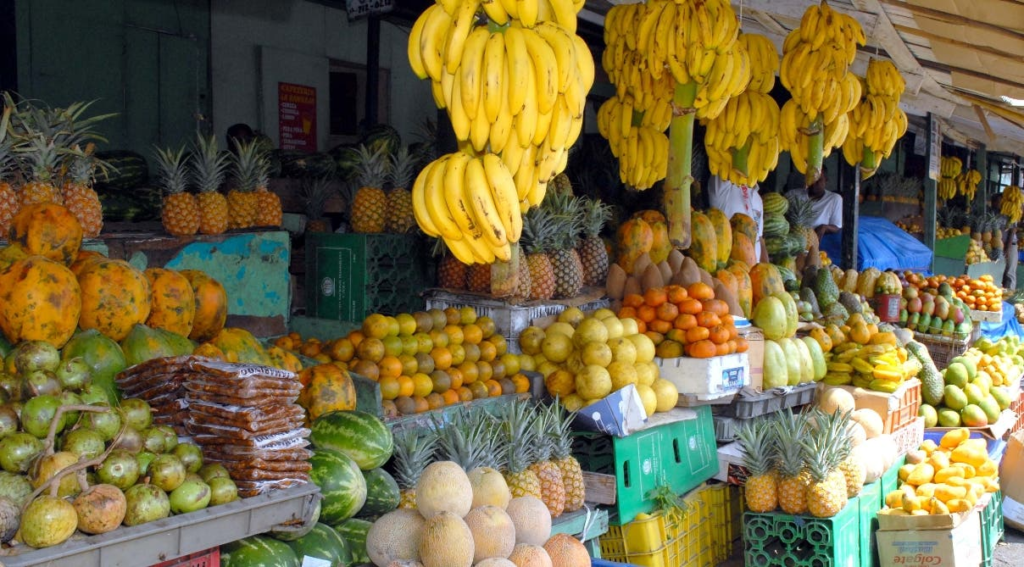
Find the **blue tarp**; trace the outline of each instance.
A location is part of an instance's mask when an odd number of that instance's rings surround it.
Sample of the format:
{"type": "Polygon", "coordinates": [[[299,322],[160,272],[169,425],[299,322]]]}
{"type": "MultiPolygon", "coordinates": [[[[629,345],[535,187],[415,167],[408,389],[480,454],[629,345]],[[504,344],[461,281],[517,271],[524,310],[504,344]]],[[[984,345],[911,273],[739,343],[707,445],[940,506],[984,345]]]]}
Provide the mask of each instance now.
{"type": "MultiPolygon", "coordinates": [[[[932,252],[921,242],[886,219],[879,217],[863,216],[859,218],[857,267],[858,271],[873,267],[883,271],[888,269],[899,270],[928,271],[931,265],[932,252]]],[[[833,262],[840,263],[841,255],[841,233],[825,235],[819,248],[826,252],[833,262]]]]}
{"type": "Polygon", "coordinates": [[[1015,311],[1013,305],[1007,302],[1003,302],[1002,319],[999,323],[981,322],[981,335],[994,341],[1008,335],[1015,334],[1024,338],[1024,329],[1017,320],[1015,311]]]}

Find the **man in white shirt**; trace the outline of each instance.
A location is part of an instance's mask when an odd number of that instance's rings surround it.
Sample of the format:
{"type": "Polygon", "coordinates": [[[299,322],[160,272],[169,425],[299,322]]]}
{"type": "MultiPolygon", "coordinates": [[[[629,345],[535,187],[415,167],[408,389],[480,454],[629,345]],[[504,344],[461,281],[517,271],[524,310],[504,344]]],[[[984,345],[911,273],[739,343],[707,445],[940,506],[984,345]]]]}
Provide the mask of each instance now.
{"type": "Polygon", "coordinates": [[[793,189],[786,194],[787,198],[797,197],[810,200],[813,214],[813,219],[811,223],[820,240],[824,235],[839,232],[842,227],[842,198],[839,194],[826,190],[826,175],[824,171],[816,182],[806,189],[793,189]]]}
{"type": "Polygon", "coordinates": [[[712,175],[709,185],[709,198],[711,207],[721,210],[728,219],[737,213],[742,213],[750,217],[755,221],[757,228],[757,240],[754,244],[755,254],[761,262],[769,262],[763,237],[763,203],[757,187],[738,186],[729,181],[712,175]]]}

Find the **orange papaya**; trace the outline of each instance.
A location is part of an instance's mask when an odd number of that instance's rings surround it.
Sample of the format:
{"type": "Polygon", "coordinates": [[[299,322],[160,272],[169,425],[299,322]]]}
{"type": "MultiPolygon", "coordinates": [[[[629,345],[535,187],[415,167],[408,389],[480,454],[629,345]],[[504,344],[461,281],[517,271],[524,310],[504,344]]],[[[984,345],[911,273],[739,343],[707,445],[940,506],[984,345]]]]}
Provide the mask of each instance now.
{"type": "Polygon", "coordinates": [[[757,260],[753,243],[745,234],[735,230],[732,234],[733,241],[730,256],[732,260],[743,262],[748,268],[757,263],[757,260]]]}
{"type": "Polygon", "coordinates": [[[777,293],[781,293],[785,291],[784,285],[781,275],[776,267],[769,263],[759,263],[751,268],[750,275],[752,290],[752,299],[754,306],[764,297],[777,293]]]}
{"type": "Polygon", "coordinates": [[[732,246],[732,230],[729,220],[721,210],[712,208],[708,210],[707,215],[713,226],[715,232],[717,249],[716,259],[719,266],[725,266],[730,257],[732,246]]]}
{"type": "Polygon", "coordinates": [[[717,271],[717,246],[715,229],[708,216],[700,212],[694,211],[691,216],[691,243],[687,253],[697,264],[701,268],[710,273],[717,271]]]}

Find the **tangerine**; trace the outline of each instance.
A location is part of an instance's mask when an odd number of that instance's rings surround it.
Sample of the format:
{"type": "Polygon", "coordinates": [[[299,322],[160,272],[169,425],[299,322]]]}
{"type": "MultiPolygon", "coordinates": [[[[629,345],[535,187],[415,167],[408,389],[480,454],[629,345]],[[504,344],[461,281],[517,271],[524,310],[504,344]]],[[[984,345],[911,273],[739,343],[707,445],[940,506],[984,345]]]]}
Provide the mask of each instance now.
{"type": "Polygon", "coordinates": [[[399,396],[411,397],[415,391],[415,383],[411,377],[407,376],[401,376],[397,378],[399,386],[399,396]]]}
{"type": "Polygon", "coordinates": [[[441,393],[444,400],[445,406],[450,406],[460,402],[459,394],[455,389],[451,389],[441,393]]]}
{"type": "Polygon", "coordinates": [[[493,361],[497,356],[497,349],[495,345],[489,341],[485,341],[479,344],[480,352],[480,361],[487,362],[493,361]]]}
{"type": "Polygon", "coordinates": [[[444,328],[444,332],[448,335],[449,339],[449,344],[462,344],[464,341],[464,334],[462,328],[456,325],[450,325],[444,328]]]}
{"type": "Polygon", "coordinates": [[[483,340],[483,332],[481,328],[474,323],[465,326],[462,330],[464,343],[473,344],[478,344],[483,340]]]}
{"type": "Polygon", "coordinates": [[[375,363],[367,360],[359,360],[352,366],[351,371],[355,373],[363,376],[371,380],[376,381],[379,379],[379,369],[375,363]]]}
{"type": "Polygon", "coordinates": [[[689,297],[699,300],[714,299],[714,291],[712,287],[702,282],[695,282],[686,289],[689,297]]]}
{"type": "Polygon", "coordinates": [[[651,288],[644,292],[644,303],[648,306],[655,308],[663,304],[667,301],[667,294],[664,288],[651,288]]]}
{"type": "Polygon", "coordinates": [[[439,393],[435,392],[430,394],[426,397],[427,402],[430,410],[434,410],[439,409],[445,406],[445,402],[444,397],[439,393]]]}
{"type": "Polygon", "coordinates": [[[471,389],[468,387],[464,386],[457,389],[457,391],[459,400],[463,402],[468,402],[473,400],[473,395],[471,389]]]}
{"type": "Polygon", "coordinates": [[[386,355],[378,362],[379,374],[380,377],[396,377],[405,374],[402,361],[397,356],[386,355]]]}
{"type": "Polygon", "coordinates": [[[415,396],[424,397],[434,390],[433,382],[430,376],[428,376],[422,373],[417,373],[412,376],[412,380],[414,389],[413,395],[415,396]]]}
{"type": "Polygon", "coordinates": [[[358,357],[362,360],[369,361],[373,363],[379,362],[385,356],[385,348],[384,344],[380,339],[374,338],[368,338],[360,342],[356,350],[358,357]]]}
{"type": "Polygon", "coordinates": [[[402,365],[402,370],[401,374],[407,375],[411,375],[419,371],[419,366],[417,360],[414,356],[404,354],[398,357],[402,365]]]}
{"type": "Polygon", "coordinates": [[[380,379],[379,382],[382,398],[385,400],[393,400],[399,396],[400,390],[400,385],[398,377],[388,376],[380,379]]]}
{"type": "Polygon", "coordinates": [[[476,320],[475,324],[481,328],[482,332],[482,336],[485,340],[496,333],[496,326],[493,320],[489,317],[480,317],[476,320]]]}
{"type": "Polygon", "coordinates": [[[366,317],[362,324],[362,332],[366,337],[371,338],[382,339],[389,335],[390,325],[387,317],[377,312],[366,317]]]}
{"type": "Polygon", "coordinates": [[[434,361],[436,370],[445,370],[452,366],[452,354],[447,348],[439,347],[432,350],[430,354],[431,357],[434,361]]]}

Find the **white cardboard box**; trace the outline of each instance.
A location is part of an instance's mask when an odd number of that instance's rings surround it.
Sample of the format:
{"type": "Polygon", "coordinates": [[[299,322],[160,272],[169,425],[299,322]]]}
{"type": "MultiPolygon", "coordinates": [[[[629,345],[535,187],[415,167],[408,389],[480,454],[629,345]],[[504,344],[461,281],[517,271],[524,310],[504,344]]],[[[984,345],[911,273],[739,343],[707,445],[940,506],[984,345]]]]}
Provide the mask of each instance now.
{"type": "Polygon", "coordinates": [[[880,564],[886,566],[912,566],[931,567],[940,565],[944,567],[978,567],[982,559],[980,535],[980,514],[975,510],[960,525],[951,529],[929,529],[886,531],[881,529],[876,532],[880,564]]]}
{"type": "Polygon", "coordinates": [[[1000,483],[1003,496],[1003,510],[1005,523],[1019,530],[1024,530],[1024,475],[1022,471],[1024,467],[1024,431],[1019,431],[1009,436],[1006,449],[1000,467],[1000,483]]]}
{"type": "Polygon", "coordinates": [[[661,377],[673,383],[681,394],[695,397],[699,400],[712,400],[727,396],[731,396],[750,383],[750,367],[747,353],[734,354],[703,359],[685,357],[666,359],[656,358],[655,362],[659,367],[661,377]]]}
{"type": "Polygon", "coordinates": [[[600,400],[581,409],[577,414],[575,422],[580,428],[607,434],[618,437],[626,437],[631,433],[643,427],[648,418],[640,396],[634,385],[630,384],[600,400]]]}

